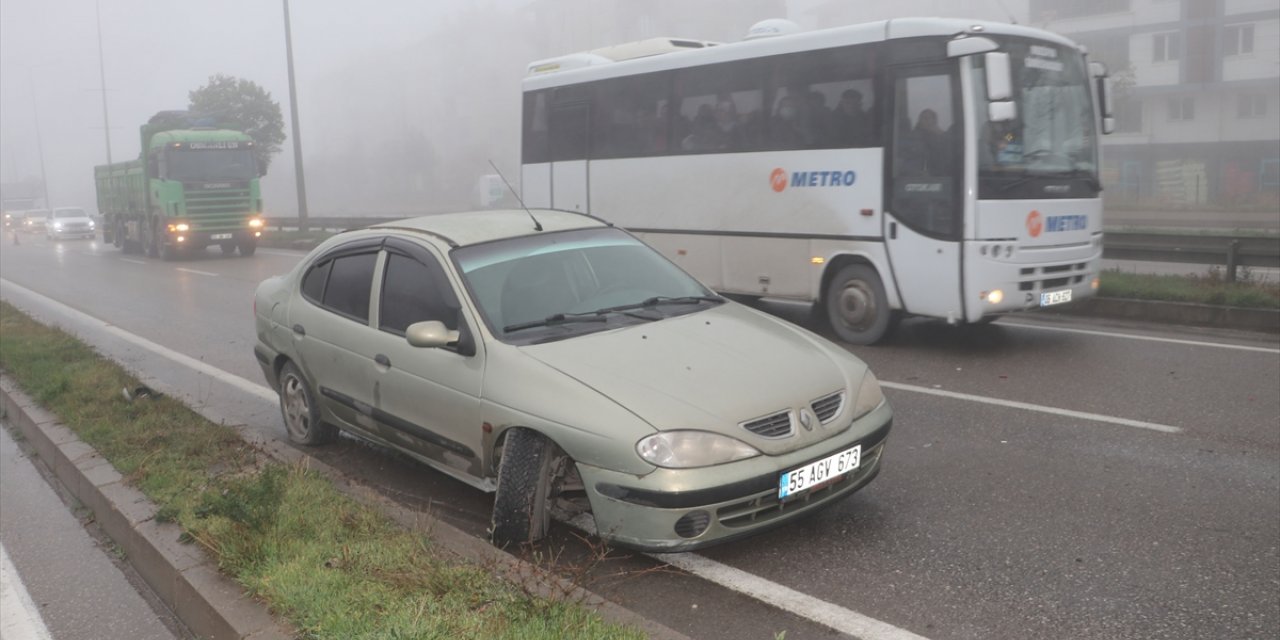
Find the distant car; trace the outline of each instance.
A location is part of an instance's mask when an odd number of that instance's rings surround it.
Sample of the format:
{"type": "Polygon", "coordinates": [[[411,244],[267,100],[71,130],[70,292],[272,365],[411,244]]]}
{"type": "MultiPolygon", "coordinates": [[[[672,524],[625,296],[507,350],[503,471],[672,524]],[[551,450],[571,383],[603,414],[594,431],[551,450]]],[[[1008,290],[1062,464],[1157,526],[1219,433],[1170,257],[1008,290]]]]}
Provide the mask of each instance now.
{"type": "Polygon", "coordinates": [[[24,219],[22,228],[24,232],[34,234],[45,232],[48,217],[52,214],[49,210],[28,210],[24,219]]]}
{"type": "Polygon", "coordinates": [[[17,210],[15,211],[5,211],[3,214],[3,226],[6,231],[22,228],[24,224],[26,213],[25,211],[17,210]]]}
{"type": "Polygon", "coordinates": [[[47,238],[51,240],[79,237],[93,239],[96,234],[96,224],[92,218],[87,215],[83,209],[67,207],[54,209],[45,229],[47,238]]]}
{"type": "Polygon", "coordinates": [[[337,235],[320,245],[287,274],[262,281],[255,294],[256,358],[279,399],[288,436],[297,443],[315,445],[334,440],[338,429],[396,449],[474,487],[495,492],[491,536],[498,546],[535,541],[547,531],[552,513],[567,519],[590,513],[600,537],[642,550],[682,551],[745,536],[829,506],[864,486],[877,475],[893,413],[866,364],[835,344],[783,320],[719,297],[637,238],[594,217],[565,212],[510,210],[438,215],[398,221],[337,235]]]}

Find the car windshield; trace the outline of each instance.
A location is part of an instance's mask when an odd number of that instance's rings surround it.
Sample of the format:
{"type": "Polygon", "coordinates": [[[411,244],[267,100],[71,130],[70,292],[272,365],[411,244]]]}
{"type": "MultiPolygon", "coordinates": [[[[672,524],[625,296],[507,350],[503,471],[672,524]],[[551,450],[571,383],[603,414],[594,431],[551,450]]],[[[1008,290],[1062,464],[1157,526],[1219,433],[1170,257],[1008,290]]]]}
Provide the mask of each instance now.
{"type": "Polygon", "coordinates": [[[619,229],[607,228],[544,233],[457,249],[452,253],[466,284],[491,331],[502,340],[514,343],[544,342],[695,311],[720,301],[709,290],[643,243],[619,229]]]}
{"type": "Polygon", "coordinates": [[[84,211],[80,209],[60,209],[54,211],[53,218],[76,218],[85,217],[84,211]]]}

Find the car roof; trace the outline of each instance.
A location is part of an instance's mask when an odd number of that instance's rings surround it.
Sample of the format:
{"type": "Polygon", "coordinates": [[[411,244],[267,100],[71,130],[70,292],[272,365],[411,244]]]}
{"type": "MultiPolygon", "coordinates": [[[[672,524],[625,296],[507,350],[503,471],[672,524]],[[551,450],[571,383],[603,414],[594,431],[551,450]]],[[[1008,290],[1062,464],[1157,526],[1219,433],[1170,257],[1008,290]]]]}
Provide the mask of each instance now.
{"type": "Polygon", "coordinates": [[[610,226],[607,222],[585,214],[547,209],[507,209],[438,214],[393,221],[372,226],[371,229],[398,229],[420,231],[436,237],[453,246],[463,246],[501,239],[536,234],[533,217],[540,223],[544,232],[610,226]]]}

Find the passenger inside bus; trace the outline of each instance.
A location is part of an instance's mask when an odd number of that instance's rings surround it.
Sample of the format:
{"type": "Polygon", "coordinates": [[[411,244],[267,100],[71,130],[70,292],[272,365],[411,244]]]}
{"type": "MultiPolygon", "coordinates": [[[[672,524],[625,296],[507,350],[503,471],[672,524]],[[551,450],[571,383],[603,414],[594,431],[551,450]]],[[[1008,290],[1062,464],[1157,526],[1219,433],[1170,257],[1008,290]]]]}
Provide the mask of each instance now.
{"type": "Polygon", "coordinates": [[[871,137],[872,124],[870,118],[862,108],[863,95],[855,89],[847,89],[841,94],[841,98],[833,115],[833,124],[832,128],[834,145],[839,148],[865,146],[871,137]]]}

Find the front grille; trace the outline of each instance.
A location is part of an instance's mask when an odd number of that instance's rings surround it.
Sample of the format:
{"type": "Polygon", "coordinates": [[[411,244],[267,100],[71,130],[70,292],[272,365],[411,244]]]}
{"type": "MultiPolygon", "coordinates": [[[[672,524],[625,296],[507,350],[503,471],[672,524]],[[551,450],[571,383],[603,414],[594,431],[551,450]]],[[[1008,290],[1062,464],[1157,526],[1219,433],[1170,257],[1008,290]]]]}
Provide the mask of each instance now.
{"type": "Polygon", "coordinates": [[[811,403],[811,408],[821,423],[827,423],[838,414],[841,408],[843,400],[843,392],[837,392],[828,396],[816,400],[811,403]]]}
{"type": "Polygon", "coordinates": [[[236,228],[243,225],[245,216],[252,211],[251,193],[247,184],[239,183],[230,188],[203,189],[188,185],[185,191],[185,214],[201,229],[226,228],[236,228]]]}
{"type": "Polygon", "coordinates": [[[1084,281],[1088,263],[1070,263],[1069,264],[1020,269],[1020,279],[1018,285],[1018,290],[1024,292],[1045,291],[1074,284],[1078,284],[1084,281]]]}
{"type": "Polygon", "coordinates": [[[716,514],[721,525],[730,528],[751,526],[784,516],[789,509],[794,510],[820,501],[846,489],[853,483],[859,482],[874,470],[883,449],[883,444],[878,444],[863,453],[859,469],[828,485],[808,491],[784,502],[778,499],[778,491],[776,487],[744,501],[720,508],[716,514]]]}
{"type": "Polygon", "coordinates": [[[792,432],[791,416],[789,410],[743,423],[743,427],[755,434],[768,438],[779,438],[789,436],[792,432]]]}

